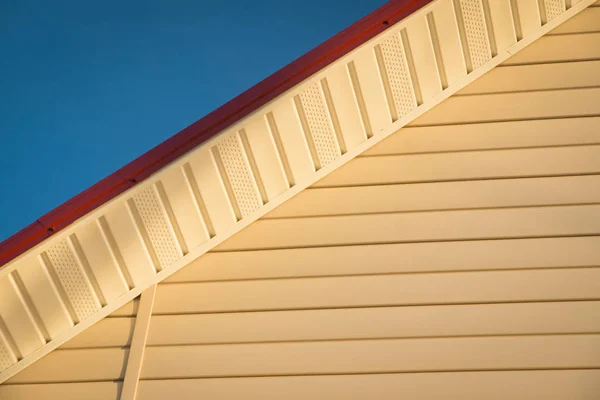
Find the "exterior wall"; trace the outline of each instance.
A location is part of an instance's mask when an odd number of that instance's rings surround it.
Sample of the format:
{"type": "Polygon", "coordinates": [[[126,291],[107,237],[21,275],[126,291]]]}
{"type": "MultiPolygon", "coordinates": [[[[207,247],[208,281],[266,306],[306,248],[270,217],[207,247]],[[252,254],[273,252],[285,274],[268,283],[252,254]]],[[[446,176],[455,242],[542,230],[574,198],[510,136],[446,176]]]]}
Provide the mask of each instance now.
{"type": "MultiPolygon", "coordinates": [[[[463,399],[593,399],[600,393],[600,87],[600,7],[590,8],[375,147],[305,191],[159,285],[137,399],[303,399],[307,398],[390,399],[405,395],[412,399],[452,398],[463,399]]],[[[118,399],[135,315],[135,304],[125,307],[0,386],[0,399],[118,399]]]]}
{"type": "Polygon", "coordinates": [[[15,400],[26,399],[95,400],[119,399],[135,322],[139,300],[135,299],[32,365],[0,386],[0,400],[15,400]]]}
{"type": "Polygon", "coordinates": [[[548,35],[360,157],[354,159],[159,286],[140,386],[140,399],[153,400],[165,397],[227,399],[245,398],[410,399],[450,398],[455,399],[593,399],[600,393],[600,151],[600,9],[596,7],[560,27],[556,35],[548,35]],[[575,45],[582,35],[591,45],[575,45]]]}

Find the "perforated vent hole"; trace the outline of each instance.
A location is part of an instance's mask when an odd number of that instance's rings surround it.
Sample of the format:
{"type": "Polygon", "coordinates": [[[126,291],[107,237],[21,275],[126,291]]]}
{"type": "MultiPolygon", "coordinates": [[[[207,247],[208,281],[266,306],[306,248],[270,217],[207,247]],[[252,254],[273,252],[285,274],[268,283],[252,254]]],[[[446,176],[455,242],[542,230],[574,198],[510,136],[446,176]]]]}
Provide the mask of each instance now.
{"type": "Polygon", "coordinates": [[[241,145],[237,135],[230,135],[220,140],[217,145],[217,148],[221,157],[225,171],[230,182],[234,193],[235,199],[238,204],[242,217],[252,213],[262,205],[262,201],[241,145]]]}
{"type": "Polygon", "coordinates": [[[10,367],[13,363],[13,358],[11,354],[11,352],[7,345],[4,341],[2,337],[0,335],[0,372],[10,367]]]}
{"type": "Polygon", "coordinates": [[[99,309],[96,299],[86,278],[66,240],[61,240],[49,248],[46,253],[69,300],[77,317],[80,321],[85,319],[99,309]]]}
{"type": "Polygon", "coordinates": [[[480,0],[460,0],[460,7],[464,22],[464,28],[466,36],[468,48],[474,70],[491,59],[491,51],[485,23],[483,7],[480,0]]]}
{"type": "Polygon", "coordinates": [[[341,154],[329,118],[324,99],[318,82],[309,86],[301,92],[299,96],[309,129],[321,167],[326,165],[338,158],[341,154]]]}
{"type": "Polygon", "coordinates": [[[565,0],[544,0],[544,3],[546,11],[546,16],[548,21],[550,21],[562,14],[565,10],[565,0]]]}
{"type": "Polygon", "coordinates": [[[132,197],[136,206],[148,236],[157,258],[162,268],[165,268],[177,261],[180,257],[179,250],[175,240],[169,228],[169,226],[164,216],[157,196],[152,186],[148,186],[132,197]]]}
{"type": "Polygon", "coordinates": [[[406,56],[400,36],[397,34],[391,36],[382,42],[380,47],[384,65],[387,75],[394,104],[399,117],[401,117],[414,109],[417,105],[406,56]]]}

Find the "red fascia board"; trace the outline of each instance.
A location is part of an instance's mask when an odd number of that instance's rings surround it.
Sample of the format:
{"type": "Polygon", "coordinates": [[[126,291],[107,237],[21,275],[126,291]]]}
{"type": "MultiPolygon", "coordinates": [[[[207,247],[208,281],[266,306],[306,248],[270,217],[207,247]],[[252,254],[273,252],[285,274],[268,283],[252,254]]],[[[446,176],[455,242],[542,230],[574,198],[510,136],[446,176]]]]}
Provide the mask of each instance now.
{"type": "Polygon", "coordinates": [[[48,213],[0,244],[0,265],[4,265],[41,242],[112,199],[214,136],[275,98],[348,53],[394,24],[407,17],[433,0],[392,0],[387,3],[302,56],[191,125],[102,180],[48,213]]]}

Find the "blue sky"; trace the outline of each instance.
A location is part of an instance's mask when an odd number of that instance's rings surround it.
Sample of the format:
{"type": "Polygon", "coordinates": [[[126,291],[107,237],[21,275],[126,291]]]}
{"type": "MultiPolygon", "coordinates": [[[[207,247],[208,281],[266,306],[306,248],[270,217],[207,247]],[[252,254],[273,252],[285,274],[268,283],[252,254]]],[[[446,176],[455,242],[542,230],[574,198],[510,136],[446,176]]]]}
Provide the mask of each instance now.
{"type": "Polygon", "coordinates": [[[384,3],[384,0],[304,0],[300,2],[266,0],[194,1],[175,0],[167,1],[37,1],[19,0],[0,3],[0,241],[4,239],[264,78],[384,3]]]}

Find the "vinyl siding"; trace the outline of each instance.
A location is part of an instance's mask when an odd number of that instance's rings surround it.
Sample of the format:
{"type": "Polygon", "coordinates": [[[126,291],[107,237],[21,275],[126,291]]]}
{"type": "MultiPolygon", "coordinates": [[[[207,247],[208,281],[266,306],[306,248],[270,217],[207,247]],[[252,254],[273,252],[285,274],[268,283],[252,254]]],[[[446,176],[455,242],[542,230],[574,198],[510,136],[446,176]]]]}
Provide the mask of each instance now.
{"type": "Polygon", "coordinates": [[[18,400],[23,399],[102,400],[119,398],[126,365],[128,352],[131,341],[138,304],[136,299],[102,320],[13,377],[0,386],[0,399],[18,400]]]}
{"type": "MultiPolygon", "coordinates": [[[[600,1],[413,122],[158,285],[137,399],[372,399],[538,399],[596,399],[600,389],[600,65],[600,1]]],[[[0,386],[0,399],[118,399],[138,305],[132,302],[0,386]]]]}
{"type": "Polygon", "coordinates": [[[395,134],[342,167],[159,285],[140,385],[140,400],[155,400],[171,394],[181,398],[303,398],[390,399],[402,396],[417,399],[449,398],[592,399],[600,392],[600,251],[600,96],[598,76],[600,55],[598,8],[592,8],[527,48],[395,134]],[[589,46],[572,46],[581,35],[589,46]]]}

